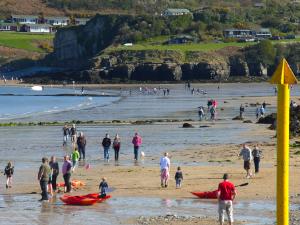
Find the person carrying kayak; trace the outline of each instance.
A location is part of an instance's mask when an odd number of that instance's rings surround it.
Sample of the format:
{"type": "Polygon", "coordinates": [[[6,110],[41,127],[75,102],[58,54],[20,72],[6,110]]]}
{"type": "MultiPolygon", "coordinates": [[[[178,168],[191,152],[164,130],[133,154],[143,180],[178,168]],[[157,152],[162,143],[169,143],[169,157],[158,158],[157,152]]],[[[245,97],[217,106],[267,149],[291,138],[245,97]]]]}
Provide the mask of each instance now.
{"type": "Polygon", "coordinates": [[[160,159],[160,163],[161,179],[161,187],[167,187],[168,185],[169,176],[170,168],[170,159],[168,158],[168,154],[169,153],[165,152],[163,157],[160,159]]]}
{"type": "Polygon", "coordinates": [[[105,177],[103,177],[102,180],[99,185],[99,193],[100,191],[99,196],[99,198],[103,198],[106,197],[106,193],[108,188],[108,184],[105,177]]]}
{"type": "Polygon", "coordinates": [[[103,138],[102,143],[102,144],[104,151],[104,161],[105,159],[108,163],[109,161],[109,151],[111,144],[111,139],[109,138],[109,134],[106,133],[105,138],[103,138]]]}
{"type": "Polygon", "coordinates": [[[223,182],[219,183],[218,188],[217,196],[218,198],[218,207],[219,219],[220,225],[224,225],[224,211],[226,211],[228,217],[229,225],[233,225],[234,220],[233,217],[233,201],[237,195],[234,184],[228,181],[229,176],[226,172],[223,176],[223,182]]]}
{"type": "Polygon", "coordinates": [[[141,135],[140,137],[136,131],[135,135],[132,140],[132,143],[134,147],[134,160],[136,160],[137,162],[138,158],[138,152],[140,147],[142,143],[142,140],[141,135]]]}

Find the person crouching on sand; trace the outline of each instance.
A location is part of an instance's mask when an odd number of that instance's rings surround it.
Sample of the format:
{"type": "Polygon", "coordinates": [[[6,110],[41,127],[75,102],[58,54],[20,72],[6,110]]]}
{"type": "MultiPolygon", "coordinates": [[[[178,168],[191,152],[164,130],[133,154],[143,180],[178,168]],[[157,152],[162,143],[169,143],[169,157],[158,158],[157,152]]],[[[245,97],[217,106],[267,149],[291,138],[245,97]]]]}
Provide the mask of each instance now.
{"type": "Polygon", "coordinates": [[[106,193],[108,188],[108,184],[105,177],[104,176],[101,180],[101,181],[99,185],[99,198],[103,198],[106,197],[106,193]]]}
{"type": "Polygon", "coordinates": [[[166,151],[164,154],[164,158],[163,156],[160,160],[161,180],[161,187],[167,187],[168,185],[169,176],[170,168],[170,159],[168,158],[168,154],[166,151]]]}
{"type": "Polygon", "coordinates": [[[4,175],[6,175],[6,188],[11,188],[12,186],[12,176],[14,172],[14,167],[13,167],[11,162],[9,161],[6,167],[5,166],[4,175]]]}

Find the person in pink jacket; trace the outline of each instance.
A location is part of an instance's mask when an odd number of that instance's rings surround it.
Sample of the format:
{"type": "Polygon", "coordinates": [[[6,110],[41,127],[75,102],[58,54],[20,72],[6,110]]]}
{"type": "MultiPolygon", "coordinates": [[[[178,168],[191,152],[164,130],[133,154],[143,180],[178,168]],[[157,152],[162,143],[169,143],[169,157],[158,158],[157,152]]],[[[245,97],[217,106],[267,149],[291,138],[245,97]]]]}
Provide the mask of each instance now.
{"type": "Polygon", "coordinates": [[[138,155],[139,147],[140,147],[142,143],[142,138],[137,134],[139,133],[135,133],[135,135],[132,140],[132,144],[134,145],[134,160],[138,160],[138,155]]]}

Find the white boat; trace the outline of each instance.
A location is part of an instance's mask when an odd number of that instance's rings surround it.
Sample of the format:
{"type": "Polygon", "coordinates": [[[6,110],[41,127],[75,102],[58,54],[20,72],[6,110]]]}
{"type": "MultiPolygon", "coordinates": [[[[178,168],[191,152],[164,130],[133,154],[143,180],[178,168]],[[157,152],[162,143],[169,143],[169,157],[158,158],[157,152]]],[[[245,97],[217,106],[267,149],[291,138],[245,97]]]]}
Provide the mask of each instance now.
{"type": "Polygon", "coordinates": [[[30,88],[34,91],[42,91],[43,89],[43,87],[41,86],[34,86],[30,88]]]}

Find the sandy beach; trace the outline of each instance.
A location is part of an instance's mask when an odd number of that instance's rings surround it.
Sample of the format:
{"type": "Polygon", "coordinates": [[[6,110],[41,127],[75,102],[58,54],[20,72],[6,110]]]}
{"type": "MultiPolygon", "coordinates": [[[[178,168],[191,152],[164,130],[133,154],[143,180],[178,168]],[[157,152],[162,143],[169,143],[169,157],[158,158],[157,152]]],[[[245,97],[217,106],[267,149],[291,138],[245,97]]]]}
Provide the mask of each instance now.
{"type": "MultiPolygon", "coordinates": [[[[144,201],[152,207],[152,211],[157,210],[161,207],[168,210],[162,212],[146,213],[147,206],[141,206],[142,216],[130,213],[136,206],[128,204],[129,210],[112,224],[171,224],[175,225],[184,224],[217,224],[217,207],[216,200],[200,200],[191,194],[192,191],[212,191],[217,189],[218,183],[222,181],[222,176],[225,172],[230,174],[230,180],[236,185],[248,183],[248,185],[237,188],[237,196],[236,201],[237,213],[242,211],[245,204],[255,208],[259,204],[267,203],[267,209],[259,218],[265,217],[269,219],[265,224],[270,224],[274,216],[274,210],[276,198],[276,144],[275,131],[267,129],[269,125],[255,124],[255,105],[265,101],[269,110],[274,110],[276,106],[276,97],[267,93],[262,96],[252,96],[252,94],[231,96],[231,93],[219,99],[219,112],[218,119],[214,122],[197,120],[197,110],[190,108],[199,99],[195,96],[189,102],[185,101],[184,95],[176,93],[172,98],[128,96],[116,103],[99,108],[84,109],[88,119],[90,115],[103,121],[116,118],[121,109],[123,120],[129,123],[110,125],[104,124],[95,126],[82,124],[80,128],[84,131],[88,138],[88,158],[86,162],[80,162],[79,167],[72,175],[72,179],[83,181],[87,185],[73,190],[72,195],[76,195],[97,192],[101,177],[107,177],[108,183],[113,189],[113,198],[106,203],[98,207],[118,207],[130,199],[140,204],[144,201]],[[102,150],[99,146],[99,142],[104,132],[116,130],[120,132],[124,142],[119,162],[115,163],[113,158],[109,163],[105,163],[102,158],[102,150]],[[260,172],[250,179],[245,178],[246,174],[243,168],[243,161],[238,155],[244,141],[252,148],[256,143],[263,152],[260,172]],[[132,147],[130,141],[130,135],[137,130],[141,132],[145,141],[143,149],[147,155],[136,163],[132,159],[132,147]],[[170,183],[168,188],[160,188],[160,176],[159,159],[165,151],[169,152],[171,161],[170,183]],[[141,104],[146,104],[152,101],[162,102],[155,110],[163,111],[163,115],[150,117],[146,114],[139,118],[137,112],[128,111],[128,104],[132,107],[141,104]],[[168,118],[181,120],[188,117],[194,128],[186,129],[181,128],[182,122],[156,122],[149,124],[134,125],[128,122],[133,120],[145,121],[154,118],[168,118]],[[239,104],[244,104],[247,112],[246,118],[254,123],[243,123],[243,121],[233,121],[232,117],[237,116],[239,104]],[[183,173],[184,179],[182,188],[176,190],[174,177],[177,166],[181,166],[183,173]],[[192,211],[192,215],[170,215],[166,217],[173,204],[177,213],[181,211],[181,202],[188,205],[184,212],[192,211]],[[169,103],[176,104],[177,98],[181,99],[182,108],[174,108],[169,103]],[[204,207],[199,215],[194,210],[198,207],[204,207]],[[165,112],[162,106],[167,103],[170,110],[165,112]],[[174,202],[170,205],[159,202],[165,200],[174,202]],[[90,164],[90,168],[86,169],[86,164],[90,164]],[[106,116],[107,111],[111,113],[106,116]]],[[[1,128],[10,140],[20,133],[27,133],[26,137],[19,137],[18,141],[9,145],[4,140],[0,141],[5,149],[9,149],[7,158],[11,152],[18,150],[21,162],[22,170],[18,170],[13,188],[0,191],[3,196],[24,196],[28,199],[38,199],[40,190],[37,178],[37,170],[40,164],[40,157],[56,155],[61,166],[63,155],[71,152],[61,148],[61,127],[36,126],[32,128],[27,126],[18,128],[1,128]],[[23,142],[25,154],[19,149],[21,145],[18,142],[23,142]],[[31,155],[31,151],[36,151],[35,155],[31,155]],[[27,153],[31,157],[23,158],[27,153]]],[[[299,196],[300,174],[299,168],[300,164],[299,149],[290,147],[290,193],[291,199],[293,224],[297,224],[299,217],[296,210],[300,202],[299,196]]],[[[66,122],[65,118],[76,119],[79,111],[72,111],[53,114],[39,115],[39,121],[45,118],[50,121],[59,117],[66,122]]],[[[58,198],[63,193],[58,193],[51,203],[54,210],[64,210],[58,198]]],[[[237,224],[248,224],[251,219],[238,215],[237,224]]],[[[217,84],[194,84],[211,90],[217,84]]],[[[113,89],[119,89],[119,85],[101,85],[102,88],[113,89]]],[[[138,84],[120,85],[124,88],[138,88],[138,84]]],[[[36,117],[27,117],[20,121],[31,121],[36,117]]],[[[87,85],[86,88],[93,89],[99,85],[87,85]]],[[[291,144],[300,139],[296,138],[289,140],[291,144]]],[[[114,214],[112,210],[105,218],[107,219],[114,214]]],[[[174,83],[166,86],[172,88],[177,87],[174,83]]],[[[291,98],[298,102],[296,94],[291,98]]],[[[63,181],[61,174],[58,182],[63,181]]],[[[147,113],[147,109],[143,109],[142,113],[147,113]]],[[[93,208],[92,212],[100,208],[93,208]]],[[[254,167],[252,162],[252,172],[254,167]]]]}

